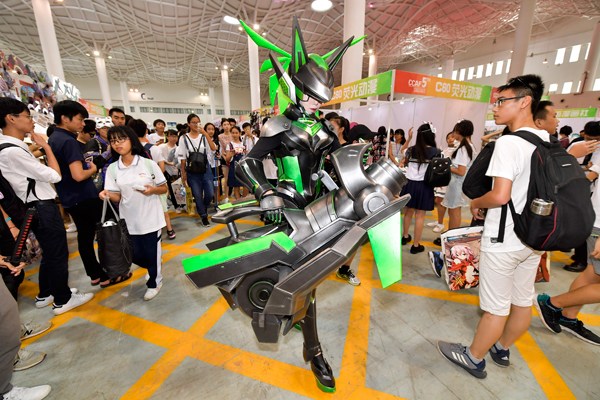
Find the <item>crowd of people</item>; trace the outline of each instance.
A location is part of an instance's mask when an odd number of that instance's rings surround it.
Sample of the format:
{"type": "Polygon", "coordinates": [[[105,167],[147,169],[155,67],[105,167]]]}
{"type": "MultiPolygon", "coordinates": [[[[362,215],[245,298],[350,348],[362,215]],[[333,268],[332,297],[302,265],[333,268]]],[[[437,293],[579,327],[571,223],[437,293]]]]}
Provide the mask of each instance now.
{"type": "MultiPolygon", "coordinates": [[[[127,224],[132,243],[133,263],[147,270],[144,301],[155,299],[162,287],[161,243],[164,227],[169,240],[177,236],[169,217],[169,209],[178,213],[188,206],[178,193],[177,181],[189,190],[193,206],[186,211],[197,214],[202,227],[210,226],[210,214],[220,203],[241,200],[252,194],[234,174],[238,163],[261,143],[260,130],[246,121],[241,127],[234,118],[224,118],[218,124],[204,123],[193,113],[175,130],[167,129],[164,120],[155,119],[150,130],[146,121],[127,116],[121,108],[110,109],[108,119],[92,120],[83,105],[66,99],[53,105],[55,125],[48,129],[48,140],[33,132],[34,123],[27,105],[12,98],[0,98],[0,172],[22,202],[36,209],[37,217],[32,229],[43,251],[39,272],[39,290],[34,302],[37,308],[51,307],[56,316],[88,303],[95,295],[69,286],[69,253],[63,211],[71,218],[76,229],[78,250],[91,286],[107,287],[128,281],[132,272],[110,278],[100,263],[94,247],[96,227],[101,218],[104,200],[114,203],[127,224]],[[33,149],[24,143],[29,136],[33,149]]],[[[477,154],[472,138],[476,128],[470,120],[459,120],[451,131],[441,138],[429,121],[417,127],[413,146],[413,128],[392,130],[387,144],[388,130],[382,126],[376,133],[335,113],[327,113],[321,121],[341,145],[371,141],[372,147],[365,165],[386,157],[404,170],[408,181],[401,192],[412,196],[404,211],[402,246],[411,243],[410,254],[423,253],[422,237],[426,213],[437,209],[437,219],[427,225],[437,233],[446,230],[444,215],[448,212],[448,230],[461,226],[461,210],[469,206],[475,219],[482,219],[481,209],[486,209],[480,261],[480,303],[484,312],[471,345],[440,341],[437,348],[446,358],[480,379],[486,376],[484,356],[489,352],[496,365],[509,366],[509,348],[529,327],[532,304],[538,305],[545,325],[554,332],[568,331],[587,342],[600,345],[600,338],[585,327],[577,317],[582,305],[600,302],[600,190],[593,190],[592,202],[597,215],[591,238],[574,253],[574,264],[564,268],[581,272],[568,292],[553,297],[543,293],[535,297],[533,281],[541,253],[524,245],[514,233],[511,217],[506,219],[506,237],[502,244],[493,241],[500,224],[500,206],[512,199],[519,213],[523,209],[530,177],[529,162],[534,147],[511,135],[484,135],[484,142],[497,141],[487,174],[495,179],[491,192],[470,202],[461,191],[464,179],[477,154]],[[429,161],[440,156],[451,159],[451,179],[447,187],[432,188],[423,181],[429,161]],[[445,142],[444,150],[439,148],[435,139],[445,142]]],[[[568,152],[579,159],[591,183],[600,175],[599,122],[587,123],[580,139],[568,140],[572,130],[567,126],[560,127],[552,102],[540,101],[544,85],[538,76],[528,75],[512,79],[501,88],[493,110],[497,125],[505,125],[507,132],[526,129],[547,142],[555,135],[568,152]]],[[[0,344],[0,394],[32,393],[32,398],[41,398],[51,390],[47,385],[31,388],[13,388],[10,383],[12,371],[28,368],[43,361],[45,354],[20,350],[20,341],[48,330],[51,324],[21,324],[15,302],[25,263],[14,265],[0,257],[0,270],[4,279],[0,286],[0,344]]],[[[2,238],[16,239],[20,229],[3,209],[3,221],[0,225],[2,238]]],[[[265,175],[273,185],[277,182],[277,168],[267,154],[262,160],[265,175]]],[[[336,275],[354,286],[361,284],[349,265],[343,265],[336,275]]],[[[1,246],[2,256],[9,256],[9,246],[1,246]]],[[[334,171],[326,163],[325,167],[335,180],[334,171]]]]}

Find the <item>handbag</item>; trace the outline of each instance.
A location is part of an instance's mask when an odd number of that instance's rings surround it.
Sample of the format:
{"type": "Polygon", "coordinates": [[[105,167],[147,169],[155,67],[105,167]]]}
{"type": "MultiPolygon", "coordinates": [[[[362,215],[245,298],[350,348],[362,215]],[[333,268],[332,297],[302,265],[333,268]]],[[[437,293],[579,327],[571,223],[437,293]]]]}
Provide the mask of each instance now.
{"type": "Polygon", "coordinates": [[[101,266],[110,279],[115,278],[129,273],[132,262],[132,246],[125,220],[120,218],[109,200],[105,197],[104,201],[101,221],[97,225],[96,231],[97,235],[99,260],[101,266]],[[116,220],[106,220],[107,205],[111,209],[116,220]]]}

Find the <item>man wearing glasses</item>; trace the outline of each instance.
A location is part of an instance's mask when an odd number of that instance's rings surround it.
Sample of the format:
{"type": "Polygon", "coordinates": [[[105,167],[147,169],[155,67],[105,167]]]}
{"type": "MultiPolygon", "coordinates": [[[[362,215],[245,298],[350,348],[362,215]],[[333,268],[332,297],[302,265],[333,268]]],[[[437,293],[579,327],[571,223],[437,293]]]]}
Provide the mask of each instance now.
{"type": "Polygon", "coordinates": [[[43,255],[40,263],[39,284],[39,293],[36,299],[36,307],[41,308],[54,303],[54,313],[58,315],[84,304],[93,298],[92,293],[72,293],[68,284],[68,249],[65,228],[57,204],[55,203],[56,193],[51,184],[61,182],[61,172],[59,164],[51,148],[42,137],[33,132],[34,124],[26,105],[18,100],[7,98],[0,98],[0,127],[3,131],[0,141],[0,145],[8,144],[12,145],[3,149],[0,159],[0,170],[18,197],[25,203],[36,208],[36,219],[32,227],[42,249],[43,255]],[[43,165],[31,154],[23,140],[26,134],[30,134],[32,141],[46,151],[48,166],[43,165]],[[35,180],[35,191],[28,192],[28,178],[35,180]]]}
{"type": "MultiPolygon", "coordinates": [[[[500,229],[501,207],[512,199],[517,213],[522,213],[526,202],[531,170],[530,163],[535,146],[515,135],[504,135],[496,141],[495,148],[486,175],[493,177],[494,183],[491,191],[471,202],[471,210],[475,218],[481,219],[479,209],[488,209],[481,241],[480,268],[480,305],[483,313],[470,346],[439,341],[437,347],[441,354],[450,361],[458,365],[475,377],[482,379],[488,375],[485,369],[485,357],[488,351],[494,363],[502,367],[509,367],[509,347],[529,328],[534,296],[534,282],[541,253],[533,250],[521,242],[514,231],[512,216],[508,215],[506,219],[504,240],[500,243],[496,241],[500,229]]],[[[510,79],[507,84],[499,87],[499,96],[493,107],[494,118],[497,125],[506,125],[511,132],[528,131],[547,141],[551,140],[548,132],[537,128],[533,118],[544,90],[544,84],[538,75],[525,75],[510,79]]]]}

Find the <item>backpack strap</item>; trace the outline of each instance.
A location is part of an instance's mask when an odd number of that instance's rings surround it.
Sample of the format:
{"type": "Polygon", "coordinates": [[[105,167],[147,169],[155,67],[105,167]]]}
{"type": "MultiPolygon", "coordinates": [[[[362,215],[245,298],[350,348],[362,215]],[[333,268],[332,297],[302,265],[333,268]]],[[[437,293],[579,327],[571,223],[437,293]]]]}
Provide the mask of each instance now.
{"type": "MultiPolygon", "coordinates": [[[[28,198],[30,194],[34,194],[35,198],[39,200],[39,197],[37,196],[35,188],[36,182],[33,178],[27,178],[28,183],[26,193],[25,199],[25,203],[27,203],[28,198]]],[[[0,151],[10,147],[15,147],[20,148],[27,153],[33,157],[34,157],[30,152],[15,144],[11,143],[4,143],[0,145],[0,151]]]]}

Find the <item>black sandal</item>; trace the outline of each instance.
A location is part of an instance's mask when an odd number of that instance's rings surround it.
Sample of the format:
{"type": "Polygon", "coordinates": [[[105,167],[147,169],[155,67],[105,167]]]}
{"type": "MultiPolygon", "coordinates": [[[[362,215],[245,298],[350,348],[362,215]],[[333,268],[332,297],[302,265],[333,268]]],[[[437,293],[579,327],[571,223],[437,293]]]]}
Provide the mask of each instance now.
{"type": "Polygon", "coordinates": [[[132,277],[132,272],[129,272],[129,273],[110,279],[108,283],[106,284],[100,284],[100,288],[105,288],[113,285],[121,283],[126,281],[132,277]]]}

